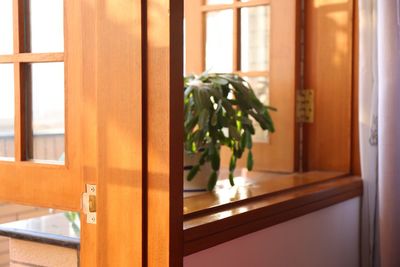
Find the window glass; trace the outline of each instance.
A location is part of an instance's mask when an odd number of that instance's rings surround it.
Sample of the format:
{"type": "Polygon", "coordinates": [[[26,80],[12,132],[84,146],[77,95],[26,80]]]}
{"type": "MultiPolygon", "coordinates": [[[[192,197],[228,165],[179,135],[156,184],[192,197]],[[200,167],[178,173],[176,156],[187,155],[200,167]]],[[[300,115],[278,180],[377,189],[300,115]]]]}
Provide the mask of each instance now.
{"type": "Polygon", "coordinates": [[[13,52],[13,1],[11,0],[0,0],[0,34],[1,38],[0,45],[0,55],[3,54],[12,54],[13,52]]]}
{"type": "Polygon", "coordinates": [[[270,31],[270,6],[259,6],[255,7],[241,8],[241,71],[264,71],[269,69],[269,61],[270,31]]]}
{"type": "Polygon", "coordinates": [[[27,9],[26,9],[29,27],[26,32],[26,52],[38,53],[59,52],[64,52],[64,13],[63,0],[25,0],[27,9]]]}
{"type": "Polygon", "coordinates": [[[65,130],[65,126],[64,119],[65,115],[64,100],[64,63],[41,63],[27,64],[25,68],[28,74],[30,71],[31,82],[26,84],[30,93],[31,98],[29,110],[29,118],[26,120],[32,124],[26,129],[32,129],[28,135],[28,158],[36,160],[52,160],[62,162],[64,161],[65,144],[64,140],[65,130]]]}
{"type": "Polygon", "coordinates": [[[233,58],[233,10],[224,10],[222,11],[208,12],[206,15],[206,70],[209,70],[211,72],[232,72],[233,58]]]}
{"type": "MultiPolygon", "coordinates": [[[[269,80],[265,77],[260,76],[262,77],[247,77],[245,78],[249,83],[254,91],[259,100],[265,105],[269,105],[270,101],[269,84],[269,80]]],[[[264,131],[259,125],[259,124],[255,122],[254,124],[256,132],[254,136],[253,135],[253,140],[254,142],[263,143],[269,143],[269,136],[268,131],[264,131]]]]}
{"type": "Polygon", "coordinates": [[[14,64],[0,64],[0,157],[1,159],[14,157],[14,64]]]}

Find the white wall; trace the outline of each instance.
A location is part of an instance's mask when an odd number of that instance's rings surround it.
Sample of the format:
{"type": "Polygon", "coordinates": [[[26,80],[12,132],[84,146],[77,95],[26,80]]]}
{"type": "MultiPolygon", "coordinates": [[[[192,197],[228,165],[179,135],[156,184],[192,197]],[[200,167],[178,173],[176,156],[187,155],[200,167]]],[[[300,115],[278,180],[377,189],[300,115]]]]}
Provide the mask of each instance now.
{"type": "Polygon", "coordinates": [[[184,267],[211,267],[215,266],[222,267],[256,267],[260,266],[267,267],[348,267],[359,267],[359,222],[360,198],[355,198],[286,222],[265,229],[233,240],[203,251],[184,257],[184,267]]]}

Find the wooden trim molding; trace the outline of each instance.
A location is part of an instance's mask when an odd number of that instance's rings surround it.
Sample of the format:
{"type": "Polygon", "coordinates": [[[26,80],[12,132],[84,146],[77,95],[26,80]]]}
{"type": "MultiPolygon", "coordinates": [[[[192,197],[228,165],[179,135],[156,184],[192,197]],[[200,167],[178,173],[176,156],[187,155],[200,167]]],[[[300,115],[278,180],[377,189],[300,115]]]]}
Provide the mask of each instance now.
{"type": "Polygon", "coordinates": [[[359,111],[358,113],[359,105],[358,106],[359,98],[359,29],[358,6],[358,1],[354,1],[354,18],[353,41],[353,80],[352,103],[352,135],[351,166],[351,172],[356,175],[361,175],[361,166],[359,136],[359,111]]]}
{"type": "MultiPolygon", "coordinates": [[[[297,178],[297,184],[292,184],[291,189],[282,185],[289,181],[294,181],[294,176],[286,176],[274,177],[284,181],[282,184],[273,186],[263,194],[260,191],[257,196],[249,198],[237,199],[232,202],[221,204],[208,209],[208,212],[186,211],[184,223],[184,256],[203,250],[239,237],[283,222],[361,195],[362,193],[362,181],[360,177],[334,174],[328,179],[329,175],[320,173],[320,180],[315,172],[309,176],[300,174],[297,178]],[[314,179],[309,179],[312,175],[314,179]]],[[[185,207],[192,205],[200,199],[204,200],[204,195],[200,195],[185,199],[185,207]]],[[[217,201],[225,196],[216,194],[209,193],[208,197],[217,201]]],[[[268,184],[274,184],[267,180],[265,185],[258,183],[261,188],[268,184]]]]}
{"type": "Polygon", "coordinates": [[[255,201],[256,199],[263,198],[272,194],[279,194],[293,190],[316,184],[336,178],[345,177],[346,173],[334,172],[328,172],[315,171],[304,173],[282,174],[263,172],[252,172],[244,173],[235,178],[236,184],[241,185],[237,187],[231,187],[227,180],[223,180],[217,184],[216,189],[211,193],[207,193],[199,194],[193,197],[184,197],[184,219],[189,219],[204,214],[209,214],[216,211],[227,209],[227,205],[231,208],[255,201]]]}
{"type": "MultiPolygon", "coordinates": [[[[85,80],[88,86],[94,81],[96,90],[95,95],[85,91],[85,99],[89,105],[85,110],[96,107],[96,117],[92,118],[87,114],[87,119],[95,119],[97,123],[91,127],[90,131],[96,138],[96,149],[93,153],[97,157],[91,162],[86,158],[90,176],[90,163],[94,165],[97,176],[97,220],[96,229],[86,228],[89,238],[96,230],[97,266],[142,266],[142,241],[143,237],[142,226],[142,179],[143,175],[142,164],[142,152],[146,145],[142,143],[142,54],[142,30],[141,26],[142,17],[141,8],[142,4],[140,0],[128,1],[101,0],[95,2],[94,6],[83,3],[88,16],[94,20],[94,36],[89,33],[90,39],[85,41],[85,47],[89,49],[86,42],[94,41],[92,48],[96,54],[85,54],[87,63],[93,65],[90,70],[85,69],[85,73],[93,70],[95,77],[89,76],[89,80],[85,80]]],[[[86,25],[84,29],[89,30],[90,25],[86,25]]],[[[94,143],[83,140],[91,145],[94,143]]]]}
{"type": "Polygon", "coordinates": [[[353,147],[351,142],[352,128],[352,105],[353,94],[352,90],[353,84],[353,63],[354,55],[353,50],[354,4],[354,0],[339,1],[335,0],[311,0],[305,2],[305,57],[304,68],[305,88],[314,90],[315,111],[314,122],[305,125],[304,141],[305,145],[304,150],[305,170],[322,170],[351,172],[351,155],[353,147]]]}
{"type": "Polygon", "coordinates": [[[0,63],[29,63],[34,62],[32,63],[57,62],[63,62],[65,57],[64,58],[64,53],[18,53],[20,54],[8,55],[1,55],[0,58],[0,63]]]}
{"type": "Polygon", "coordinates": [[[183,255],[182,208],[183,181],[182,177],[183,155],[182,151],[183,137],[183,74],[183,0],[147,0],[147,44],[146,48],[147,65],[145,70],[146,80],[145,104],[146,110],[146,150],[147,160],[146,164],[147,192],[147,236],[145,241],[147,245],[147,266],[183,266],[183,255]]]}

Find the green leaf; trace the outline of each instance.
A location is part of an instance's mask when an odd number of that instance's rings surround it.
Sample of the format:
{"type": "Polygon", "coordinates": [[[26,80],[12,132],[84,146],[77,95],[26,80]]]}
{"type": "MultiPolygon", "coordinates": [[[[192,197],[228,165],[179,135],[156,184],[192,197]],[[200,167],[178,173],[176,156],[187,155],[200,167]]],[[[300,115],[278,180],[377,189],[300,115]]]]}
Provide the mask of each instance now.
{"type": "Polygon", "coordinates": [[[252,123],[252,120],[245,116],[242,116],[241,119],[242,124],[245,125],[252,125],[253,121],[252,123]]]}
{"type": "Polygon", "coordinates": [[[234,155],[239,159],[241,158],[244,151],[244,148],[241,148],[239,143],[236,143],[234,149],[234,155]]]}
{"type": "Polygon", "coordinates": [[[229,173],[229,181],[231,186],[234,186],[235,185],[234,180],[234,178],[233,173],[229,173]]]}
{"type": "Polygon", "coordinates": [[[240,148],[244,150],[244,149],[246,146],[246,135],[248,132],[246,129],[243,134],[241,136],[240,144],[240,148]]]}
{"type": "Polygon", "coordinates": [[[207,109],[206,109],[202,109],[199,116],[198,123],[199,127],[201,130],[206,129],[208,129],[209,112],[207,109]]]}
{"type": "Polygon", "coordinates": [[[205,165],[204,164],[207,158],[208,154],[208,147],[202,154],[202,155],[199,160],[199,164],[201,165],[205,165]]]}
{"type": "Polygon", "coordinates": [[[200,80],[204,82],[208,79],[209,75],[209,70],[207,70],[203,72],[198,78],[200,80]]]}
{"type": "Polygon", "coordinates": [[[249,149],[247,160],[247,168],[250,172],[253,168],[253,163],[254,165],[252,151],[250,150],[249,149]]]}
{"type": "Polygon", "coordinates": [[[235,115],[235,111],[232,106],[230,102],[227,100],[226,99],[222,99],[222,105],[223,107],[230,117],[234,117],[235,115]]]}
{"type": "Polygon", "coordinates": [[[231,125],[228,129],[229,129],[229,135],[230,137],[235,139],[236,141],[240,141],[240,134],[235,127],[231,125]]]}
{"type": "Polygon", "coordinates": [[[222,101],[220,98],[217,103],[217,107],[215,111],[217,113],[219,113],[222,107],[222,101]]]}
{"type": "Polygon", "coordinates": [[[184,124],[185,130],[186,133],[192,132],[193,129],[196,125],[198,121],[199,117],[198,116],[194,116],[196,117],[193,117],[189,120],[185,121],[185,126],[184,124]]]}
{"type": "Polygon", "coordinates": [[[212,168],[214,171],[218,171],[220,168],[220,158],[219,151],[215,146],[215,144],[211,143],[209,147],[209,156],[211,159],[211,164],[212,168]]]}
{"type": "Polygon", "coordinates": [[[204,109],[198,89],[194,89],[192,93],[193,93],[193,95],[194,105],[197,111],[198,112],[199,112],[203,109],[204,109]]]}
{"type": "Polygon", "coordinates": [[[222,92],[221,90],[220,92],[220,88],[216,87],[210,87],[209,90],[210,94],[217,99],[221,99],[223,97],[222,92]]]}
{"type": "Polygon", "coordinates": [[[235,170],[236,166],[236,160],[237,160],[235,156],[236,155],[232,155],[230,161],[229,167],[229,171],[232,172],[235,170]]]}
{"type": "Polygon", "coordinates": [[[221,160],[218,153],[216,152],[212,155],[211,160],[211,167],[212,167],[214,171],[219,171],[219,167],[220,167],[221,160]]]}
{"type": "Polygon", "coordinates": [[[218,120],[217,113],[215,112],[213,112],[211,119],[211,124],[214,128],[217,124],[218,120]]]}
{"type": "Polygon", "coordinates": [[[203,108],[204,108],[208,109],[212,107],[212,103],[210,98],[211,96],[208,90],[204,88],[196,90],[199,92],[197,93],[199,93],[203,108]]]}
{"type": "Polygon", "coordinates": [[[221,78],[217,77],[213,79],[213,82],[220,85],[227,85],[229,83],[228,80],[221,78]]]}
{"type": "Polygon", "coordinates": [[[184,86],[187,86],[191,81],[195,79],[195,77],[192,73],[191,75],[189,75],[185,77],[184,78],[184,86]]]}
{"type": "Polygon", "coordinates": [[[247,110],[252,108],[251,103],[251,102],[250,98],[246,95],[240,94],[236,94],[236,96],[237,102],[242,110],[247,110]]]}
{"type": "Polygon", "coordinates": [[[80,228],[76,223],[72,223],[71,225],[74,232],[74,233],[78,235],[80,232],[80,228]]]}
{"type": "Polygon", "coordinates": [[[220,167],[220,158],[219,154],[215,153],[214,152],[212,159],[211,158],[212,169],[215,171],[219,171],[220,167]]]}
{"type": "Polygon", "coordinates": [[[249,110],[249,114],[259,123],[261,128],[265,130],[269,129],[269,125],[267,120],[268,119],[263,116],[251,110],[250,112],[249,110]]]}
{"type": "Polygon", "coordinates": [[[219,123],[220,123],[222,127],[228,128],[231,124],[229,118],[221,115],[219,118],[219,123]]]}
{"type": "Polygon", "coordinates": [[[227,100],[232,104],[230,105],[238,105],[238,101],[235,99],[231,99],[227,100]]]}
{"type": "Polygon", "coordinates": [[[230,142],[229,138],[225,137],[224,133],[222,132],[224,131],[219,130],[221,131],[217,131],[216,136],[217,134],[217,138],[219,139],[221,145],[229,146],[230,142]]]}
{"type": "Polygon", "coordinates": [[[187,98],[188,97],[191,92],[192,94],[193,88],[193,86],[189,86],[185,89],[184,93],[184,97],[187,98]]]}
{"type": "Polygon", "coordinates": [[[209,178],[208,185],[208,191],[212,191],[214,188],[217,182],[217,177],[218,179],[217,172],[215,171],[213,171],[210,176],[209,178]]]}
{"type": "Polygon", "coordinates": [[[200,169],[200,166],[199,165],[195,165],[189,172],[186,179],[188,180],[186,181],[190,181],[193,180],[193,179],[200,169]]]}
{"type": "Polygon", "coordinates": [[[252,135],[247,131],[245,131],[246,145],[246,147],[250,150],[252,147],[252,135]]]}

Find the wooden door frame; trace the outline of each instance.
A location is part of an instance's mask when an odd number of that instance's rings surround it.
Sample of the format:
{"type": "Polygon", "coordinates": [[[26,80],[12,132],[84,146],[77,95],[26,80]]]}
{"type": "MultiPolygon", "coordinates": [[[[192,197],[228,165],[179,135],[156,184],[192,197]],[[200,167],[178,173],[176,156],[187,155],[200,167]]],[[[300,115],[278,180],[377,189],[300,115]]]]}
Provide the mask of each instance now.
{"type": "Polygon", "coordinates": [[[147,24],[146,33],[147,44],[146,53],[147,57],[146,76],[147,80],[145,102],[147,112],[145,120],[147,124],[147,206],[147,266],[183,266],[183,260],[183,135],[183,10],[183,0],[147,0],[147,24]]]}
{"type": "MultiPolygon", "coordinates": [[[[82,105],[82,168],[81,173],[84,183],[97,183],[97,225],[82,223],[80,260],[81,266],[142,266],[143,260],[143,203],[143,118],[142,105],[143,101],[142,60],[142,0],[131,1],[99,0],[82,0],[82,37],[83,53],[82,62],[83,88],[80,98],[82,105]]],[[[86,217],[82,214],[82,222],[86,217]]]]}
{"type": "MultiPolygon", "coordinates": [[[[85,127],[95,136],[88,135],[83,139],[88,148],[85,153],[84,181],[98,183],[98,219],[97,226],[84,224],[82,228],[83,245],[80,253],[87,253],[82,266],[183,266],[183,156],[182,152],[183,136],[183,0],[137,0],[133,1],[97,0],[85,0],[83,25],[85,29],[84,48],[87,53],[84,57],[84,87],[88,89],[84,94],[87,104],[94,103],[95,111],[90,111],[90,105],[85,105],[89,112],[85,114],[87,120],[97,125],[94,134],[89,125],[85,127]],[[125,157],[122,167],[129,171],[110,166],[110,155],[121,155],[125,157]],[[115,141],[109,133],[115,131],[115,127],[122,127],[130,135],[121,135],[115,147],[115,141]],[[92,157],[90,148],[95,149],[98,156],[92,157]],[[94,248],[96,256],[92,258],[87,257],[94,248]],[[114,15],[118,23],[106,19],[114,15]],[[116,186],[126,190],[113,190],[116,186]],[[114,146],[105,146],[108,142],[114,146]]],[[[112,163],[119,164],[119,156],[111,156],[112,163]]]]}

